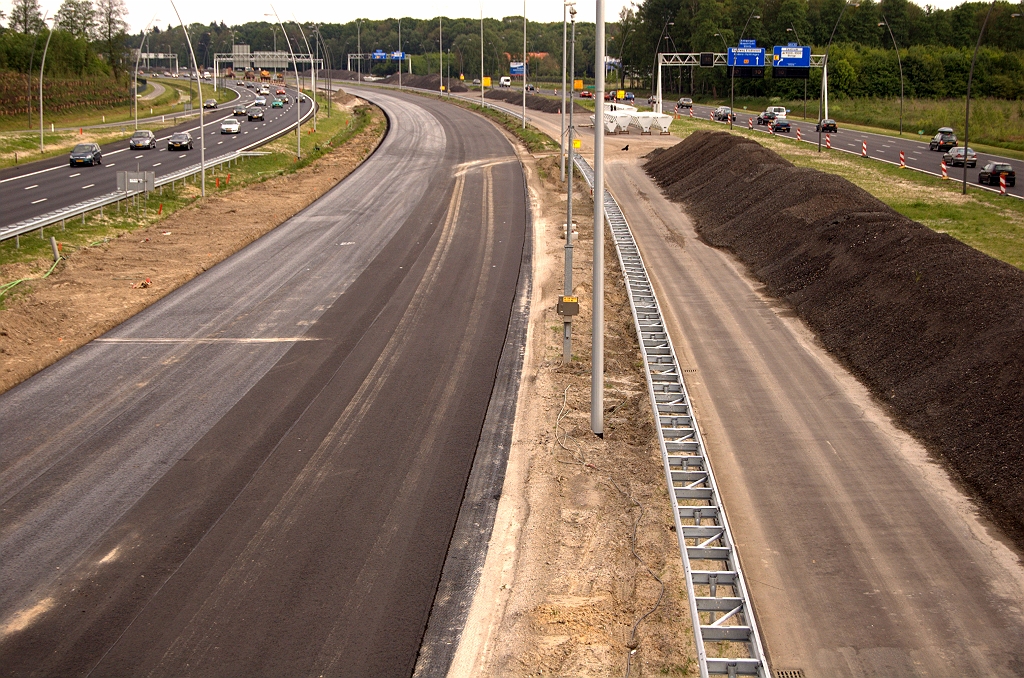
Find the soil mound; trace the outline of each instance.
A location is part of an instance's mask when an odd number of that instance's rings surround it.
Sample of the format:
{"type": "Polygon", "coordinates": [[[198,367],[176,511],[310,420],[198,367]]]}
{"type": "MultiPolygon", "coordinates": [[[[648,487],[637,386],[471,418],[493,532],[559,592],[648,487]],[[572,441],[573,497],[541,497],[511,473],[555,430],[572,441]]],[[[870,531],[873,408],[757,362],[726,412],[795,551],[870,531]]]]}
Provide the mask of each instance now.
{"type": "MultiPolygon", "coordinates": [[[[439,92],[441,83],[441,78],[438,74],[434,74],[423,76],[402,74],[401,79],[402,86],[439,92]]],[[[457,93],[470,91],[459,80],[445,78],[444,83],[449,89],[449,91],[457,93]]],[[[382,81],[382,82],[389,85],[399,85],[399,76],[396,72],[382,81]]]]}
{"type": "MultiPolygon", "coordinates": [[[[561,101],[535,95],[527,94],[526,99],[526,105],[528,109],[549,113],[561,113],[561,101]]],[[[522,92],[505,89],[496,89],[485,92],[485,98],[499,100],[515,104],[522,105],[522,92]]],[[[573,101],[575,114],[591,114],[592,112],[573,101]]]]}
{"type": "Polygon", "coordinates": [[[732,251],[767,288],[770,293],[789,302],[831,352],[843,360],[890,410],[895,418],[946,462],[1021,547],[1024,541],[1024,272],[906,218],[841,177],[797,167],[755,142],[723,132],[697,132],[672,148],[649,156],[645,168],[670,198],[685,204],[704,240],[732,251]]]}

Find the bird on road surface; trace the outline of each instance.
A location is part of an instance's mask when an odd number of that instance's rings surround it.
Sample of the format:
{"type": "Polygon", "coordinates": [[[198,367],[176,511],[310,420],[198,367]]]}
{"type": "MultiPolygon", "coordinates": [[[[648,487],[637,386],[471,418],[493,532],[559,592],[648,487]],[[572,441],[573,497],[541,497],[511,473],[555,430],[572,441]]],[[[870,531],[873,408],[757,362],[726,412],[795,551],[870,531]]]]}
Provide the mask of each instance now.
{"type": "Polygon", "coordinates": [[[629,149],[629,145],[628,144],[620,150],[624,151],[628,151],[629,149]]]}

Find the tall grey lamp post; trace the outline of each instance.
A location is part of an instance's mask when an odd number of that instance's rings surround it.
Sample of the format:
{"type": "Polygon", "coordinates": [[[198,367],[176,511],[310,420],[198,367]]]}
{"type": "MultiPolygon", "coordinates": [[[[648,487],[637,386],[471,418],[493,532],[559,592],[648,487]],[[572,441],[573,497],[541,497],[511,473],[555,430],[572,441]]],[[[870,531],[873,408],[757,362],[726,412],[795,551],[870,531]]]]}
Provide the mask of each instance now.
{"type": "MultiPolygon", "coordinates": [[[[399,59],[398,77],[399,75],[398,82],[399,89],[402,89],[402,69],[403,65],[404,57],[399,59]]],[[[398,25],[398,50],[401,55],[402,53],[401,26],[401,18],[399,18],[398,25]]]]}
{"type": "MultiPolygon", "coordinates": [[[[138,78],[139,64],[143,46],[147,37],[147,31],[157,19],[155,15],[143,30],[143,36],[137,56],[133,75],[134,79],[134,94],[133,98],[134,108],[134,117],[135,129],[138,130],[138,78]]],[[[214,77],[216,78],[216,73],[214,77]]]]}
{"type": "MultiPolygon", "coordinates": [[[[731,82],[730,93],[730,107],[729,122],[730,130],[733,129],[733,122],[735,117],[734,104],[735,69],[735,63],[730,68],[730,78],[731,82]]],[[[752,11],[740,35],[740,41],[742,41],[750,21],[755,18],[760,20],[761,16],[753,13],[752,11]]]]}
{"type": "MultiPolygon", "coordinates": [[[[561,133],[560,140],[561,149],[560,158],[560,171],[561,181],[564,183],[566,179],[566,161],[565,157],[566,141],[566,101],[567,97],[566,92],[567,73],[566,44],[567,31],[566,26],[568,9],[572,8],[574,18],[576,12],[574,11],[575,0],[566,0],[563,4],[563,48],[562,81],[561,116],[560,129],[561,133]]],[[[569,99],[571,105],[571,97],[569,99]]]]}
{"type": "Polygon", "coordinates": [[[481,109],[485,106],[484,65],[484,36],[483,13],[481,7],[480,30],[480,39],[481,43],[480,54],[480,64],[481,62],[480,79],[481,109]]]}
{"type": "Polygon", "coordinates": [[[818,131],[818,152],[821,152],[822,143],[822,106],[824,98],[827,94],[827,78],[828,58],[830,51],[830,47],[839,24],[845,12],[846,7],[852,5],[856,7],[859,3],[846,1],[843,5],[842,9],[830,36],[826,49],[825,58],[823,68],[821,91],[819,92],[818,131]]]}
{"type": "MultiPolygon", "coordinates": [[[[573,143],[573,112],[572,101],[570,97],[569,126],[566,132],[568,151],[567,211],[565,236],[566,240],[564,260],[564,281],[563,292],[564,296],[573,296],[572,268],[573,254],[573,235],[572,231],[573,217],[573,143]]],[[[563,316],[563,364],[570,364],[572,355],[572,316],[563,316]]],[[[575,21],[576,9],[568,2],[571,16],[571,54],[570,63],[574,74],[575,56],[575,21]]]]}
{"type": "MultiPolygon", "coordinates": [[[[803,117],[806,122],[807,95],[807,78],[805,78],[804,97],[804,108],[803,117]]],[[[795,26],[788,28],[786,28],[786,32],[792,32],[799,45],[800,40],[795,28],[795,26]]]]}
{"type": "MultiPolygon", "coordinates": [[[[39,82],[39,109],[40,131],[40,153],[44,152],[43,103],[43,78],[45,65],[45,61],[49,43],[54,31],[49,29],[47,39],[45,44],[41,62],[39,82]]],[[[44,15],[43,21],[44,27],[47,19],[44,15]]]]}
{"type": "Polygon", "coordinates": [[[596,435],[603,438],[604,319],[603,304],[604,260],[604,144],[605,40],[605,0],[596,0],[595,63],[594,185],[593,258],[592,342],[591,409],[591,428],[596,435]]]}
{"type": "MultiPolygon", "coordinates": [[[[205,198],[205,124],[204,109],[202,105],[203,99],[201,91],[201,78],[196,78],[198,94],[198,99],[200,103],[200,146],[201,168],[201,196],[205,198]]],[[[170,0],[172,6],[182,28],[186,38],[192,60],[193,68],[198,76],[199,72],[197,60],[189,34],[174,3],[174,0],[170,0]]]]}
{"type": "Polygon", "coordinates": [[[965,129],[964,127],[964,155],[962,189],[962,194],[966,195],[967,191],[967,155],[969,148],[969,129],[971,89],[975,64],[985,28],[992,12],[996,0],[993,0],[989,7],[980,29],[978,38],[972,58],[971,65],[967,81],[966,96],[965,129]]]}
{"type": "Polygon", "coordinates": [[[900,75],[901,85],[900,108],[900,128],[899,132],[902,137],[903,127],[904,97],[904,79],[902,70],[901,59],[899,53],[899,49],[890,26],[884,16],[882,14],[882,21],[877,24],[879,28],[884,25],[887,29],[894,45],[894,48],[897,58],[900,75]]]}
{"type": "Polygon", "coordinates": [[[362,19],[356,19],[357,27],[357,50],[358,54],[357,65],[357,82],[361,82],[361,63],[362,59],[361,44],[361,36],[360,31],[361,27],[362,19]]]}
{"type": "MultiPolygon", "coordinates": [[[[296,76],[297,84],[299,79],[298,74],[297,61],[291,45],[291,41],[287,34],[275,8],[271,5],[273,16],[277,19],[288,46],[296,76]]],[[[301,105],[302,95],[300,87],[297,94],[297,124],[296,128],[297,142],[297,158],[301,158],[301,105]]]]}
{"type": "Polygon", "coordinates": [[[523,83],[522,106],[522,129],[526,129],[526,98],[527,76],[527,28],[526,5],[526,0],[524,0],[523,5],[523,83]]]}
{"type": "MultiPolygon", "coordinates": [[[[317,130],[316,111],[316,66],[312,51],[308,41],[300,24],[293,14],[293,20],[299,28],[301,36],[307,47],[307,52],[310,56],[312,69],[311,78],[311,84],[313,95],[312,107],[313,121],[313,128],[314,134],[317,130]]],[[[297,103],[301,109],[301,88],[298,91],[298,99],[297,103]]]]}

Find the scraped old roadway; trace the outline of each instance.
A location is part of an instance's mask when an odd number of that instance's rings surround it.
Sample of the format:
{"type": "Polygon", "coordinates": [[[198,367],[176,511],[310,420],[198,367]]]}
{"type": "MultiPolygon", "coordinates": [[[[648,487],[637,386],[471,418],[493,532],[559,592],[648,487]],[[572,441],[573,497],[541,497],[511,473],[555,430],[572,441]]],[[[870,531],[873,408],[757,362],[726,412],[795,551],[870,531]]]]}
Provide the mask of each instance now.
{"type": "MultiPolygon", "coordinates": [[[[971,506],[915,441],[895,429],[871,396],[826,353],[789,310],[768,300],[729,254],[703,244],[680,206],[667,200],[640,167],[642,150],[679,141],[634,134],[607,139],[607,185],[626,215],[653,280],[693,396],[737,544],[773,671],[802,671],[807,678],[940,678],[1024,676],[1024,573],[1016,553],[999,542],[999,533],[977,519],[971,506]]],[[[536,125],[558,138],[558,116],[530,111],[536,125]]],[[[592,152],[592,131],[584,131],[584,152],[592,152]]],[[[950,422],[950,435],[957,435],[956,422],[950,422]]]]}
{"type": "Polygon", "coordinates": [[[488,121],[461,109],[420,97],[375,93],[393,126],[381,147],[361,168],[307,210],[123,325],[0,398],[0,516],[0,675],[187,676],[409,675],[414,663],[491,394],[524,258],[527,218],[523,173],[510,144],[488,121]]]}

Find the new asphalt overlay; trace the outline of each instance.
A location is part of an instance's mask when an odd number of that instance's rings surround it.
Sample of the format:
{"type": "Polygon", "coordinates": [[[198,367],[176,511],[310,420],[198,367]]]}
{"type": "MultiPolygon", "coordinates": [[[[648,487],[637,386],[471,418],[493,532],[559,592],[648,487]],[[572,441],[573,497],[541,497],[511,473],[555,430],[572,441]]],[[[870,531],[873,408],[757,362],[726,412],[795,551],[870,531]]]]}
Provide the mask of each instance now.
{"type": "Polygon", "coordinates": [[[5,675],[164,675],[168,676],[409,675],[413,670],[486,416],[520,280],[528,222],[523,173],[510,143],[493,125],[470,112],[419,97],[383,92],[372,95],[389,116],[390,134],[365,164],[311,207],[123,325],[0,397],[0,495],[5,519],[0,526],[0,664],[5,675]]]}

